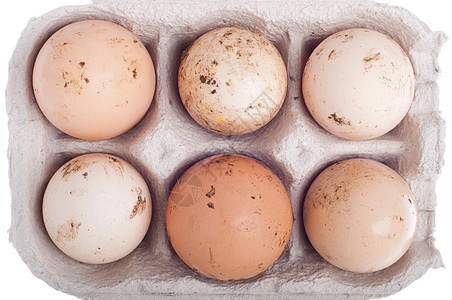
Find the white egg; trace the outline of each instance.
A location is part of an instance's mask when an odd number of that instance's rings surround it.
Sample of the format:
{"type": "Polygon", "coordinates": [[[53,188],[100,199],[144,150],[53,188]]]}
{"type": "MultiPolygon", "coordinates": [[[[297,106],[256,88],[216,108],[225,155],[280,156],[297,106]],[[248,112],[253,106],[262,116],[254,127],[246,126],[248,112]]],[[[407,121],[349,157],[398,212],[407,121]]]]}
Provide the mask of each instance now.
{"type": "Polygon", "coordinates": [[[302,80],[303,96],[307,107],[314,119],[325,129],[331,133],[342,138],[352,140],[365,140],[375,138],[388,132],[400,123],[410,108],[414,95],[414,87],[415,81],[413,69],[409,58],[400,46],[393,40],[387,36],[376,31],[365,29],[348,29],[334,34],[326,39],[316,48],[307,61],[302,80]]]}
{"type": "Polygon", "coordinates": [[[150,192],[143,178],[137,170],[121,158],[109,154],[99,153],[91,153],[76,157],[63,165],[52,177],[45,191],[43,201],[42,210],[45,227],[51,239],[59,249],[72,258],[84,263],[99,264],[113,262],[127,255],[137,247],[144,237],[150,224],[152,212],[152,204],[150,192]]]}

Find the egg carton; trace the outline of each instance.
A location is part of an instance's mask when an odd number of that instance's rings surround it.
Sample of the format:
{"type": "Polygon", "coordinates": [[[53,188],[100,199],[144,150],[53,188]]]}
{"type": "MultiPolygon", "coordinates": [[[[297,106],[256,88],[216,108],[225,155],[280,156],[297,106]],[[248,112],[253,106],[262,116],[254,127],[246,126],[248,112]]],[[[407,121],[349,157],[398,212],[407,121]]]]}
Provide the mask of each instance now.
{"type": "Polygon", "coordinates": [[[30,21],[24,30],[11,60],[7,96],[10,134],[9,151],[12,198],[12,220],[10,240],[34,275],[58,290],[86,299],[114,299],[177,296],[200,299],[240,297],[251,299],[273,298],[319,299],[336,298],[359,299],[384,296],[395,293],[423,275],[428,269],[442,266],[441,256],[433,244],[436,199],[435,182],[443,164],[444,142],[444,122],[439,114],[437,81],[438,73],[437,55],[446,35],[433,31],[407,10],[366,0],[307,1],[181,1],[97,0],[91,5],[62,7],[30,21]],[[237,153],[257,158],[272,168],[282,180],[290,194],[294,213],[294,224],[290,242],[278,261],[265,272],[251,279],[234,282],[220,282],[203,277],[190,269],[178,258],[167,238],[165,226],[165,213],[168,196],[179,175],[194,163],[208,156],[222,153],[237,153]],[[34,61],[39,50],[48,37],[64,25],[83,19],[103,19],[117,23],[132,31],[143,41],[155,63],[157,78],[156,92],[151,106],[144,118],[131,130],[115,138],[101,141],[87,141],[73,138],[59,131],[48,122],[40,111],[34,97],[31,78],[34,61]],[[357,274],[343,271],[329,264],[316,253],[306,237],[301,216],[302,203],[309,185],[320,172],[332,163],[352,157],[372,158],[387,164],[405,178],[416,196],[419,216],[415,238],[407,253],[393,265],[381,271],[367,274],[357,274]],[[356,27],[375,29],[389,35],[402,46],[411,59],[416,74],[416,93],[410,112],[395,129],[377,139],[366,141],[347,141],[329,134],[314,121],[307,110],[301,94],[301,79],[304,66],[313,49],[329,35],[343,29],[356,27]],[[150,187],[154,209],[150,228],[145,238],[136,250],[119,261],[104,265],[92,265],[80,263],[64,255],[52,242],[46,232],[41,213],[42,198],[46,185],[55,171],[65,162],[74,157],[88,152],[104,152],[117,155],[127,160],[141,172],[150,187]],[[203,33],[222,26],[241,26],[259,32],[272,41],[279,50],[286,64],[289,79],[286,99],[279,113],[269,124],[253,133],[240,136],[224,136],[207,131],[196,123],[185,110],[178,93],[177,75],[182,51],[203,33]]]}

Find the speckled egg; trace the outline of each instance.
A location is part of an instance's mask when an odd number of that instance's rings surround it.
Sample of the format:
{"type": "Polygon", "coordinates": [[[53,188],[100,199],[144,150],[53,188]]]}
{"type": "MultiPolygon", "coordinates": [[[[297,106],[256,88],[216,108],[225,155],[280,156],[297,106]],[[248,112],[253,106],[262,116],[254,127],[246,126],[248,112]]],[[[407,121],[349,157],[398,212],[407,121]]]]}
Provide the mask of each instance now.
{"type": "Polygon", "coordinates": [[[344,270],[361,273],[375,272],[391,265],[401,258],[410,246],[415,232],[417,213],[414,196],[404,179],[392,169],[381,163],[370,159],[349,159],[334,164],[322,172],[311,185],[307,193],[303,209],[304,226],[309,239],[316,251],[325,259],[332,264],[344,270]]]}
{"type": "Polygon", "coordinates": [[[267,39],[259,33],[244,28],[234,27],[224,27],[207,32],[196,40],[182,55],[178,77],[178,83],[181,100],[191,117],[206,129],[225,135],[242,135],[256,130],[267,124],[276,115],[283,103],[286,94],[287,84],[287,74],[285,64],[277,48],[267,39]]]}
{"type": "Polygon", "coordinates": [[[33,71],[33,87],[36,100],[42,112],[49,121],[60,130],[74,137],[89,140],[97,140],[113,138],[129,130],[140,121],[147,111],[152,101],[155,87],[155,74],[153,62],[147,50],[140,40],[130,31],[119,25],[110,22],[99,20],[87,20],[72,23],[60,29],[49,38],[42,47],[37,56],[33,71]]]}
{"type": "Polygon", "coordinates": [[[51,239],[60,250],[70,257],[81,262],[93,264],[101,264],[115,261],[125,256],[134,250],[140,243],[144,237],[150,224],[152,212],[152,204],[150,192],[141,174],[132,166],[124,160],[116,156],[103,153],[91,153],[79,156],[67,162],[53,175],[46,188],[43,199],[42,212],[45,227],[51,239]]]}
{"type": "Polygon", "coordinates": [[[366,140],[378,137],[388,132],[401,122],[407,113],[413,100],[415,88],[415,79],[413,69],[410,60],[404,51],[394,40],[382,33],[373,30],[357,28],[341,31],[332,35],[319,44],[310,56],[306,64],[302,79],[302,90],[305,103],[312,116],[324,129],[341,138],[352,140],[366,140]]]}
{"type": "Polygon", "coordinates": [[[277,260],[289,242],[293,220],[291,201],[283,184],[276,174],[260,161],[248,157],[236,155],[220,155],[206,158],[196,163],[183,173],[174,186],[169,197],[166,215],[167,232],[172,245],[179,257],[191,268],[202,275],[219,280],[239,280],[252,277],[263,272],[277,260]]]}

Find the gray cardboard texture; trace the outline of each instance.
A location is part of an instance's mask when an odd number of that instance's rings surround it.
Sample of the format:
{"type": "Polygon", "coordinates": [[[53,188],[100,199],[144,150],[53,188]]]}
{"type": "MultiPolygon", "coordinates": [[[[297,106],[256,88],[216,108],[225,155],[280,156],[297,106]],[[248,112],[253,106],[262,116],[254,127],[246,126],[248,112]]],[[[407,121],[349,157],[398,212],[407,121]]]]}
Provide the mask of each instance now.
{"type": "Polygon", "coordinates": [[[11,60],[7,96],[10,134],[9,151],[12,198],[12,220],[10,239],[24,261],[35,275],[56,289],[83,298],[107,299],[142,298],[153,296],[183,295],[187,298],[228,298],[239,295],[247,299],[276,298],[316,299],[337,298],[359,299],[393,294],[423,275],[428,269],[443,266],[440,255],[433,245],[433,237],[436,201],[435,182],[443,163],[444,141],[444,123],[438,111],[437,56],[446,35],[440,32],[433,32],[421,21],[406,10],[365,0],[315,1],[264,1],[256,2],[234,1],[120,1],[96,0],[93,5],[64,7],[32,20],[24,30],[11,60]],[[222,153],[238,153],[252,156],[266,163],[280,176],[291,196],[295,220],[289,245],[277,262],[263,274],[245,281],[224,283],[208,279],[196,274],[177,257],[166,237],[165,212],[168,195],[178,176],[193,163],[205,157],[222,153]],[[113,139],[93,142],[76,139],[60,132],[45,119],[35,102],[31,80],[33,64],[39,49],[50,35],[63,26],[82,19],[104,19],[120,24],[134,32],[148,48],[156,66],[157,86],[153,103],[142,121],[130,131],[113,139]],[[373,158],[389,165],[405,178],[416,195],[419,217],[415,239],[410,249],[397,263],[379,272],[368,274],[354,274],[337,269],[322,259],[309,244],[302,225],[301,206],[308,186],[319,172],[334,162],[351,157],[373,158]],[[411,58],[416,73],[416,90],[414,102],[407,116],[394,130],[377,139],[357,142],[338,139],[320,128],[306,110],[301,94],[301,77],[305,62],[315,46],[332,33],[351,27],[366,27],[388,34],[402,46],[411,58]],[[142,173],[150,188],[154,207],[152,223],[147,236],[137,249],[125,258],[107,265],[87,265],[72,260],[57,249],[46,234],[41,215],[42,198],[46,184],[55,171],[66,161],[80,154],[89,152],[105,152],[115,154],[127,160],[142,173]],[[177,87],[177,72],[182,50],[206,31],[226,25],[236,25],[256,30],[271,40],[280,51],[286,63],[289,77],[288,92],[282,109],[268,125],[256,132],[242,136],[223,136],[209,132],[192,120],[181,103],[177,87]]]}

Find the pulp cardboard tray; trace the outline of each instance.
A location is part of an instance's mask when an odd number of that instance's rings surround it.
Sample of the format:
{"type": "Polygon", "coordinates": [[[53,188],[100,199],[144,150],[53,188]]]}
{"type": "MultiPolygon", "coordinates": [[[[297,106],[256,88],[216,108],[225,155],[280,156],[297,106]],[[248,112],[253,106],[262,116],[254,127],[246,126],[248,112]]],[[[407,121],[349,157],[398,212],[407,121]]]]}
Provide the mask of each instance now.
{"type": "Polygon", "coordinates": [[[443,33],[430,31],[426,25],[406,10],[365,0],[318,1],[144,1],[134,0],[122,1],[96,0],[92,5],[63,7],[30,21],[19,41],[11,61],[7,94],[10,134],[9,151],[12,198],[12,222],[10,238],[23,260],[35,275],[56,289],[82,298],[113,299],[158,297],[182,295],[186,298],[229,298],[237,295],[246,298],[307,298],[311,299],[380,297],[394,293],[420,277],[430,268],[442,266],[440,254],[434,247],[432,235],[435,215],[435,182],[443,163],[444,141],[444,123],[438,111],[437,56],[445,37],[443,33]],[[174,252],[166,236],[165,213],[169,192],[179,175],[192,164],[205,157],[221,153],[238,153],[254,157],[266,163],[280,176],[290,194],[295,220],[289,245],[275,264],[262,274],[252,279],[235,282],[220,282],[200,276],[187,267],[174,252]],[[46,120],[35,101],[31,81],[33,64],[39,50],[48,37],[64,25],[83,19],[104,19],[120,24],[135,33],[145,44],[155,63],[157,78],[156,91],[152,105],[143,119],[131,130],[115,138],[101,141],[87,141],[73,138],[59,131],[46,120]],[[351,157],[371,158],[383,162],[401,174],[409,184],[416,197],[419,214],[415,239],[408,251],[397,263],[381,271],[368,274],[356,274],[340,270],[324,261],[310,245],[303,228],[300,211],[307,188],[318,173],[332,163],[351,157]],[[315,47],[327,36],[340,30],[353,27],[366,27],[388,34],[402,46],[409,56],[415,69],[416,81],[415,99],[407,116],[394,130],[377,139],[366,141],[347,141],[329,134],[316,123],[306,109],[301,93],[301,77],[306,60],[315,47]],[[50,177],[63,163],[76,156],[90,152],[105,152],[118,155],[131,163],[142,173],[150,188],[154,207],[151,225],[147,235],[138,248],[125,258],[107,265],[90,265],[77,262],[60,252],[47,235],[41,215],[42,196],[50,177]],[[279,113],[268,125],[253,133],[241,136],[224,136],[207,131],[196,123],[185,110],[178,94],[177,73],[182,51],[199,36],[212,29],[230,25],[246,27],[260,32],[275,44],[285,61],[289,79],[287,96],[279,113]]]}

